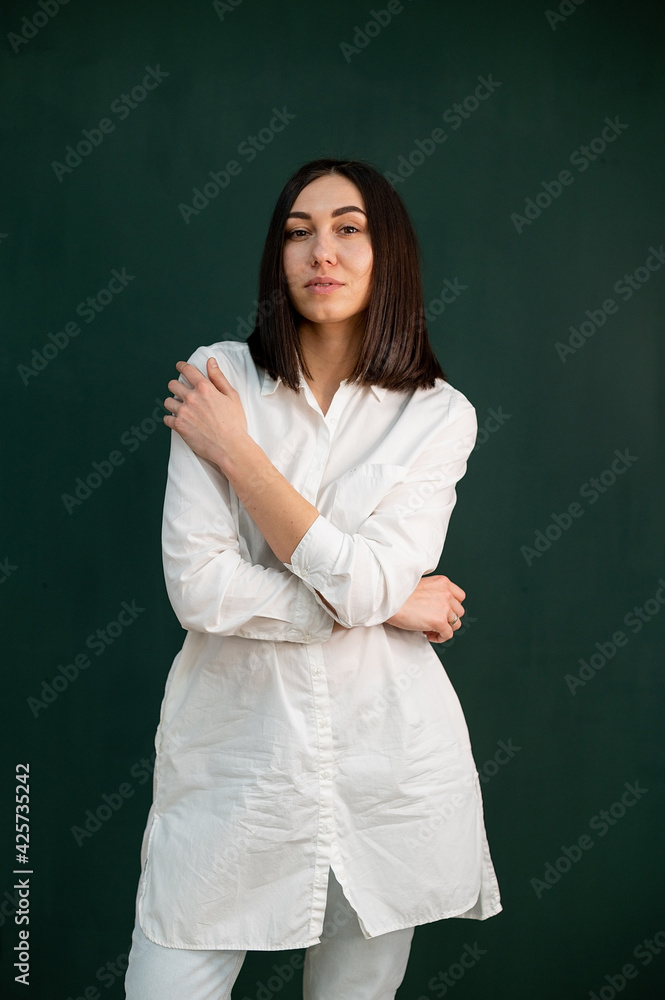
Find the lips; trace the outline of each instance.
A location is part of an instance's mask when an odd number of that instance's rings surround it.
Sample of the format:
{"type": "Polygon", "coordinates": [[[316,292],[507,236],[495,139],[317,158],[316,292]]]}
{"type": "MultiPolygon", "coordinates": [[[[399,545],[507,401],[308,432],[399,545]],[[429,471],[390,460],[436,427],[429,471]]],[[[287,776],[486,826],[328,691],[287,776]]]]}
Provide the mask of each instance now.
{"type": "Polygon", "coordinates": [[[344,287],[342,283],[335,282],[330,284],[322,283],[312,283],[306,286],[305,289],[310,295],[319,296],[331,295],[340,288],[344,287]]]}
{"type": "Polygon", "coordinates": [[[326,276],[319,276],[309,280],[304,287],[317,286],[328,287],[341,285],[342,283],[333,278],[326,276]]]}

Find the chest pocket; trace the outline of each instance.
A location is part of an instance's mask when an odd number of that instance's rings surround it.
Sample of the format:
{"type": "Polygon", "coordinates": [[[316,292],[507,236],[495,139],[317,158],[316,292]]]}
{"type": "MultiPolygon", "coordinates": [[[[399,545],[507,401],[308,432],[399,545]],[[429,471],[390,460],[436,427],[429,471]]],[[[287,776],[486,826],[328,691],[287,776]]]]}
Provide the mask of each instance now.
{"type": "Polygon", "coordinates": [[[365,463],[349,470],[336,481],[336,488],[330,518],[333,524],[341,530],[350,533],[355,533],[363,522],[369,517],[393,487],[405,479],[408,471],[407,467],[382,463],[365,463]]]}

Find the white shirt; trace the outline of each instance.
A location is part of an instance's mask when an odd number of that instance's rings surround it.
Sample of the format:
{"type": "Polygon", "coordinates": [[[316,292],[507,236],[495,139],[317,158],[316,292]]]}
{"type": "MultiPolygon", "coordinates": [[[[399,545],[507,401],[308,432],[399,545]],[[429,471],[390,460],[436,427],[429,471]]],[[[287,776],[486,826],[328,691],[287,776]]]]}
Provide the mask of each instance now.
{"type": "Polygon", "coordinates": [[[250,434],[285,477],[320,513],[285,565],[274,555],[223,474],[172,431],[162,533],[166,587],[174,610],[187,634],[168,675],[155,742],[154,798],[143,839],[138,901],[140,925],[148,938],[169,948],[283,950],[312,946],[320,941],[331,865],[367,937],[454,916],[484,919],[502,910],[484,826],[480,786],[461,705],[427,636],[382,624],[403,606],[423,575],[437,570],[456,492],[477,433],[476,411],[463,394],[439,378],[434,389],[403,393],[342,382],[324,416],[304,378],[298,395],[255,364],[245,343],[226,341],[196,350],[189,360],[204,374],[211,354],[240,396],[250,434]],[[332,632],[333,616],[314,591],[326,597],[347,629],[332,632]]]}

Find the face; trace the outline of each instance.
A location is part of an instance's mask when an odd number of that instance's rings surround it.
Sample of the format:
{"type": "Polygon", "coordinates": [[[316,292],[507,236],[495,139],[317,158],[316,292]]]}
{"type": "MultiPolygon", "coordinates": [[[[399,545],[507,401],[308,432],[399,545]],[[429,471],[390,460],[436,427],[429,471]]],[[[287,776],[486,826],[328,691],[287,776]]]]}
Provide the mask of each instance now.
{"type": "Polygon", "coordinates": [[[358,188],[346,176],[328,175],[318,178],[302,189],[292,206],[290,216],[286,219],[283,264],[291,301],[298,312],[312,324],[346,323],[355,319],[367,308],[370,300],[373,258],[364,201],[358,188]],[[327,279],[324,284],[313,284],[323,279],[327,279]]]}

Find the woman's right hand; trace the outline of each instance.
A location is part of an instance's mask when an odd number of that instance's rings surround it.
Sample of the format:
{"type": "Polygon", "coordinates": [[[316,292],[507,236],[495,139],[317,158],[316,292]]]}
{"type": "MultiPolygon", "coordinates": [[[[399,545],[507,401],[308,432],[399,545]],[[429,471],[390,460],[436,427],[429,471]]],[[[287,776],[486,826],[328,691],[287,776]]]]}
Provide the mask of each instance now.
{"type": "Polygon", "coordinates": [[[466,598],[466,593],[446,576],[436,575],[422,577],[414,591],[401,608],[385,623],[406,630],[423,631],[430,642],[447,642],[461,626],[461,619],[465,612],[461,602],[466,598]],[[454,625],[449,624],[456,614],[458,618],[454,625]]]}

